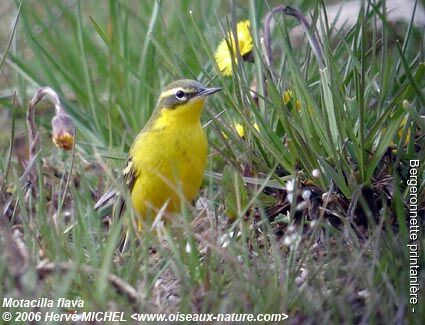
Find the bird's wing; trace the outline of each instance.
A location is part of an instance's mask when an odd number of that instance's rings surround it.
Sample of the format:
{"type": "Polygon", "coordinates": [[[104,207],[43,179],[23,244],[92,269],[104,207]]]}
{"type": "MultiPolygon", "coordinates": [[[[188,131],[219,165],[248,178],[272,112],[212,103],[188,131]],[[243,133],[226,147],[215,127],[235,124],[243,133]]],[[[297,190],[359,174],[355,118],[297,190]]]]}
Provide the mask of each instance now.
{"type": "MultiPolygon", "coordinates": [[[[102,220],[110,216],[112,219],[121,217],[121,216],[125,209],[125,200],[122,191],[118,190],[120,188],[122,190],[125,185],[131,193],[132,188],[133,189],[137,176],[131,156],[126,160],[125,167],[122,172],[122,176],[114,183],[110,190],[105,193],[95,204],[94,209],[101,212],[100,213],[102,220]]],[[[121,241],[119,245],[119,252],[126,252],[129,248],[129,234],[125,227],[122,230],[123,233],[121,241]]]]}
{"type": "Polygon", "coordinates": [[[126,184],[130,192],[132,191],[135,181],[137,177],[136,169],[134,168],[134,164],[131,156],[127,158],[126,162],[125,167],[123,170],[123,176],[126,184]]]}
{"type": "Polygon", "coordinates": [[[106,206],[111,204],[111,200],[112,200],[117,196],[118,192],[115,188],[111,188],[111,189],[101,196],[99,200],[95,203],[94,209],[97,210],[98,210],[106,206]]]}
{"type": "Polygon", "coordinates": [[[118,178],[118,179],[106,193],[102,195],[100,199],[96,203],[94,207],[95,211],[101,211],[101,215],[102,219],[109,215],[116,216],[120,217],[125,209],[125,200],[120,190],[123,186],[125,182],[125,184],[131,193],[137,176],[131,157],[129,157],[126,161],[122,176],[118,178]]]}

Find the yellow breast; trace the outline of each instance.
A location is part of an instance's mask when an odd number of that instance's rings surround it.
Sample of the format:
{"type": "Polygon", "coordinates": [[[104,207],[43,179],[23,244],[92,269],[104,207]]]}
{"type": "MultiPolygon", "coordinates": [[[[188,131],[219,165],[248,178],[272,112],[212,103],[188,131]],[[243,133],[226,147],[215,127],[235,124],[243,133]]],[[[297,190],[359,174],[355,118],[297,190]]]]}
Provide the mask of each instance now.
{"type": "Polygon", "coordinates": [[[179,107],[177,113],[163,108],[158,115],[137,137],[130,153],[135,171],[137,176],[131,192],[131,199],[134,207],[139,215],[141,223],[147,218],[152,219],[160,209],[166,204],[166,211],[173,212],[179,211],[183,201],[192,201],[201,185],[206,164],[207,152],[207,140],[206,135],[200,124],[200,115],[204,101],[200,101],[189,107],[179,107]]]}

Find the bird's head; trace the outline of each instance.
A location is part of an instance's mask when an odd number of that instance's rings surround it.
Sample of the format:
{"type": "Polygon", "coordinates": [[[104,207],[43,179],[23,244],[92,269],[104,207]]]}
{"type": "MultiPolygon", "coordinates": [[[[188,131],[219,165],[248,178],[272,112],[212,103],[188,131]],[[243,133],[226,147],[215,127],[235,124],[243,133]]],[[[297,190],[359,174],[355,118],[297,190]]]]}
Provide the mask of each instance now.
{"type": "Polygon", "coordinates": [[[178,117],[180,118],[184,116],[189,117],[198,118],[198,120],[207,96],[221,90],[221,88],[209,88],[194,80],[182,79],[173,82],[166,87],[161,94],[157,104],[157,108],[162,116],[174,117],[178,117]]]}

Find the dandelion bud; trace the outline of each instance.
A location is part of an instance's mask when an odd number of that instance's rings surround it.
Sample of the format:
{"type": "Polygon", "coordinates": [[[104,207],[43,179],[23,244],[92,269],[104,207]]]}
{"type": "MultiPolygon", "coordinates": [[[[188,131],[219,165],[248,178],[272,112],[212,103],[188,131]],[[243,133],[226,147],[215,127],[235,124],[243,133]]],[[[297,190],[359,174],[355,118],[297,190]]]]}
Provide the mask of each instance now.
{"type": "Polygon", "coordinates": [[[75,126],[70,116],[62,112],[58,113],[60,114],[56,114],[52,120],[52,142],[59,148],[68,151],[72,149],[74,144],[75,134],[75,126]]]}
{"type": "Polygon", "coordinates": [[[301,102],[301,101],[295,98],[294,97],[293,91],[290,89],[289,90],[285,90],[283,96],[282,96],[284,104],[287,105],[291,102],[294,103],[295,107],[298,112],[300,112],[302,107],[301,102]]]}
{"type": "Polygon", "coordinates": [[[293,96],[293,91],[291,90],[285,90],[283,96],[283,100],[286,106],[289,102],[290,102],[293,96]]]}
{"type": "Polygon", "coordinates": [[[236,131],[239,137],[242,138],[245,136],[245,131],[244,127],[240,124],[235,122],[234,125],[236,131]]]}
{"type": "Polygon", "coordinates": [[[320,178],[321,177],[321,173],[319,169],[314,169],[312,172],[312,176],[316,178],[320,178]]]}
{"type": "MultiPolygon", "coordinates": [[[[242,124],[235,122],[234,121],[234,125],[236,132],[240,138],[244,138],[246,134],[244,126],[242,124]]],[[[258,131],[259,131],[259,128],[258,123],[255,122],[253,125],[254,128],[258,131]]]]}

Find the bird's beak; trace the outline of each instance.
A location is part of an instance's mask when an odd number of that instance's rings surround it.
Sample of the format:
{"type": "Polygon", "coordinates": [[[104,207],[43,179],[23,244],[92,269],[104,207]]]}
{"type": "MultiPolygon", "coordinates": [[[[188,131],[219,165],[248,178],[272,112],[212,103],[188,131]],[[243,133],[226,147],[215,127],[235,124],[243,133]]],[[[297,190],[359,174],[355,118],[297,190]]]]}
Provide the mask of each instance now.
{"type": "Polygon", "coordinates": [[[214,87],[212,88],[206,88],[199,92],[197,96],[201,97],[205,97],[212,94],[217,92],[221,90],[222,89],[218,87],[214,87]]]}

